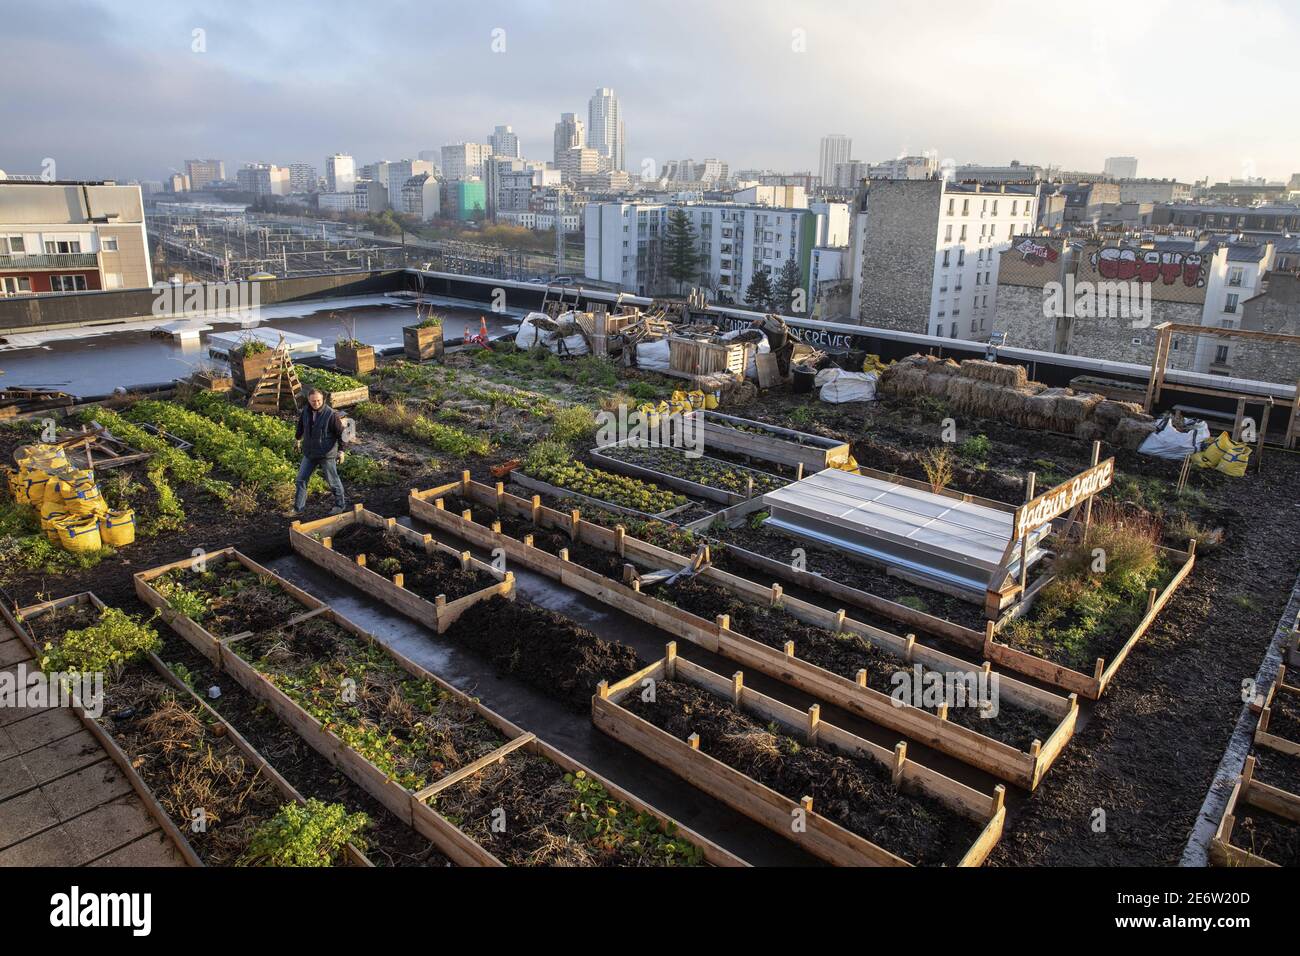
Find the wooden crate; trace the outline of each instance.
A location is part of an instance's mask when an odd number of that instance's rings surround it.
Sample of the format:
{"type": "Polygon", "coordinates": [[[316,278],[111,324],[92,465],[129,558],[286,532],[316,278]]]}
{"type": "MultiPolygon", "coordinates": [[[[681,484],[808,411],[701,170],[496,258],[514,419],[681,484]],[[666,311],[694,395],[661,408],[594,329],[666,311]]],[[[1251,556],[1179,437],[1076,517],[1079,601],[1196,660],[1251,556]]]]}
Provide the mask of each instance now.
{"type": "Polygon", "coordinates": [[[748,353],[752,346],[739,342],[711,342],[671,334],[668,338],[670,353],[669,364],[672,371],[689,376],[700,376],[722,373],[744,375],[748,353]]]}
{"type": "Polygon", "coordinates": [[[376,364],[374,347],[368,346],[349,346],[335,345],[335,365],[340,371],[350,375],[364,375],[374,370],[376,364]]]}
{"type": "Polygon", "coordinates": [[[712,796],[825,861],[840,866],[911,866],[908,861],[817,813],[811,797],[806,796],[798,803],[701,751],[697,741],[680,740],[625,709],[620,703],[649,680],[672,680],[684,682],[730,702],[767,724],[774,723],[809,745],[876,762],[889,770],[896,788],[926,794],[961,815],[984,825],[980,835],[964,853],[959,866],[980,866],[1000,839],[1005,820],[1004,787],[999,784],[991,795],[978,792],[908,758],[906,744],[901,742],[891,751],[822,720],[816,704],[806,714],[745,686],[742,671],[729,679],[676,656],[676,645],[670,642],[663,659],[611,686],[602,680],[592,702],[592,720],[597,727],[712,796]],[[791,826],[791,822],[802,810],[806,826],[801,832],[791,826]]]}
{"type": "MultiPolygon", "coordinates": [[[[531,519],[539,528],[560,530],[575,540],[616,554],[646,568],[683,568],[692,560],[627,535],[622,528],[608,529],[582,520],[578,510],[566,515],[541,505],[539,495],[528,501],[471,480],[467,471],[460,481],[424,491],[413,490],[407,501],[411,516],[483,548],[501,548],[508,559],[724,657],[772,677],[1023,788],[1033,790],[1072,737],[1078,716],[1077,695],[1062,696],[998,674],[1001,699],[1049,715],[1057,724],[1048,738],[1022,750],[909,704],[900,706],[888,695],[841,676],[797,657],[791,644],[782,651],[733,631],[725,615],[710,621],[584,567],[544,551],[445,508],[443,498],[452,492],[501,512],[531,519]]],[[[914,636],[901,637],[789,596],[777,585],[766,587],[709,566],[699,573],[702,581],[719,585],[749,603],[779,606],[797,620],[823,629],[854,632],[906,665],[921,664],[933,670],[970,672],[973,664],[916,642],[914,636]]]]}
{"type": "MultiPolygon", "coordinates": [[[[304,805],[305,799],[231,724],[227,722],[161,661],[155,653],[149,652],[142,660],[180,697],[199,707],[210,727],[220,728],[217,735],[227,738],[249,761],[253,775],[266,777],[288,802],[304,805]]],[[[115,739],[74,695],[73,710],[87,729],[105,749],[127,778],[137,795],[188,864],[195,867],[205,865],[181,830],[171,818],[115,739]]],[[[70,605],[89,604],[102,612],[106,607],[91,591],[68,596],[19,609],[17,624],[70,605]]],[[[348,843],[344,851],[347,865],[366,867],[374,865],[355,845],[348,843]]],[[[14,626],[15,633],[38,660],[44,652],[24,627],[14,626]]]]}
{"type": "Polygon", "coordinates": [[[412,361],[419,362],[442,358],[444,354],[444,341],[442,326],[430,327],[408,326],[403,328],[403,346],[405,357],[412,361]]]}
{"type": "Polygon", "coordinates": [[[715,866],[747,866],[744,861],[676,821],[490,709],[380,641],[318,599],[229,547],[219,551],[134,574],[135,591],[144,603],[157,609],[163,620],[210,660],[215,652],[215,664],[292,726],[304,740],[399,818],[429,840],[454,863],[467,866],[502,866],[500,861],[426,802],[446,787],[462,781],[518,749],[541,756],[571,773],[582,772],[602,785],[612,797],[655,819],[664,829],[674,831],[700,848],[706,861],[715,866]],[[290,621],[320,615],[380,650],[416,679],[426,680],[474,711],[510,741],[492,754],[450,772],[419,791],[404,788],[304,710],[230,647],[250,634],[219,638],[198,624],[174,611],[149,582],[173,568],[188,567],[205,558],[210,563],[230,559],[269,577],[307,609],[290,621]]]}
{"type": "Polygon", "coordinates": [[[369,401],[370,397],[369,386],[363,385],[357,388],[330,392],[323,390],[326,404],[335,409],[343,408],[369,401]]]}
{"type": "Polygon", "coordinates": [[[438,542],[430,534],[423,535],[396,521],[366,510],[362,504],[356,504],[350,512],[305,523],[295,521],[290,528],[290,542],[295,552],[441,635],[471,606],[498,595],[510,600],[515,598],[514,574],[500,571],[462,551],[438,542]],[[433,604],[403,587],[401,574],[387,577],[333,550],[330,539],[341,531],[357,524],[392,532],[427,554],[444,554],[459,561],[462,569],[471,569],[494,578],[498,583],[450,602],[441,594],[433,604]]]}
{"type": "Polygon", "coordinates": [[[1300,796],[1254,780],[1254,756],[1248,756],[1243,771],[1235,783],[1221,820],[1211,840],[1210,847],[1210,861],[1219,866],[1276,867],[1280,865],[1234,845],[1230,841],[1238,818],[1252,806],[1292,821],[1300,827],[1300,796]]]}

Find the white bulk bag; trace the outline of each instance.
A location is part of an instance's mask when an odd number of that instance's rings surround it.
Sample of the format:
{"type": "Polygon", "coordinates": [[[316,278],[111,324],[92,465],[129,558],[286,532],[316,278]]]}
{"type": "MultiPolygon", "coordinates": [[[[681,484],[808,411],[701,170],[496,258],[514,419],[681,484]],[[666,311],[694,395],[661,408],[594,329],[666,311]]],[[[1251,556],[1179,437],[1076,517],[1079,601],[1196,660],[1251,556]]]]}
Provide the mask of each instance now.
{"type": "Polygon", "coordinates": [[[870,373],[853,372],[833,367],[818,371],[813,383],[819,387],[821,400],[831,403],[842,403],[875,400],[878,374],[874,372],[870,373]]]}
{"type": "MultiPolygon", "coordinates": [[[[747,358],[745,370],[745,378],[757,380],[756,355],[771,352],[771,346],[765,334],[756,342],[747,343],[756,347],[747,350],[747,358]]],[[[742,329],[722,334],[720,338],[725,341],[731,340],[750,330],[742,329]]]]}
{"type": "Polygon", "coordinates": [[[667,337],[654,341],[639,343],[636,347],[636,367],[653,371],[670,371],[670,347],[667,337]]]}
{"type": "Polygon", "coordinates": [[[1183,423],[1192,427],[1187,431],[1179,431],[1173,424],[1170,418],[1166,416],[1160,420],[1155,431],[1148,435],[1139,447],[1138,451],[1149,456],[1175,460],[1180,460],[1199,450],[1201,446],[1210,440],[1210,432],[1208,424],[1202,420],[1188,420],[1183,423]]]}

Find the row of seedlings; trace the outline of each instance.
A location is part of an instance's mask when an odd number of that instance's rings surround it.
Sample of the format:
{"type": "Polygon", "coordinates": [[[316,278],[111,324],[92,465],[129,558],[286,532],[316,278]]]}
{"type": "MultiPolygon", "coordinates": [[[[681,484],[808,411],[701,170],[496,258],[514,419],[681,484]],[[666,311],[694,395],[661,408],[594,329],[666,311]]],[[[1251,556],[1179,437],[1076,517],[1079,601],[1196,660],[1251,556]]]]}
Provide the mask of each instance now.
{"type": "MultiPolygon", "coordinates": [[[[258,751],[151,651],[128,637],[118,638],[121,647],[133,646],[109,671],[105,687],[88,690],[100,699],[87,702],[87,687],[72,675],[68,683],[73,711],[124,774],[137,795],[185,862],[192,866],[250,864],[371,866],[355,835],[367,824],[364,815],[349,815],[343,807],[306,800],[258,751]]],[[[73,655],[72,645],[84,643],[92,629],[108,627],[120,634],[147,632],[119,610],[109,608],[90,591],[20,609],[14,629],[39,662],[54,667],[73,655]]]]}
{"type": "Polygon", "coordinates": [[[471,606],[498,595],[510,601],[515,597],[514,576],[435,540],[432,535],[422,534],[390,518],[382,517],[357,503],[350,512],[305,523],[294,521],[289,534],[294,551],[373,597],[442,634],[471,606]]]}
{"type": "Polygon", "coordinates": [[[805,713],[746,687],[740,670],[730,680],[676,655],[676,644],[668,644],[664,658],[612,686],[602,681],[592,702],[592,720],[598,728],[716,798],[828,863],[843,866],[981,865],[999,840],[1005,823],[1004,786],[999,784],[990,797],[909,759],[905,742],[890,751],[821,719],[818,704],[805,713]]]}
{"type": "Polygon", "coordinates": [[[745,666],[756,670],[1026,789],[1035,788],[1073,734],[1078,712],[1076,695],[1067,698],[992,672],[988,662],[975,672],[969,663],[918,643],[911,634],[904,638],[788,596],[777,583],[767,588],[706,565],[688,581],[678,583],[667,601],[643,592],[635,574],[629,584],[617,580],[626,563],[652,569],[692,570],[694,562],[627,535],[622,527],[608,529],[582,520],[579,512],[563,513],[477,482],[464,475],[460,481],[409,496],[410,515],[487,549],[501,548],[506,557],[745,666]],[[457,513],[445,506],[449,497],[486,505],[491,513],[486,525],[475,521],[472,507],[457,513]],[[805,652],[854,676],[845,677],[798,655],[786,632],[794,630],[808,643],[805,652]],[[964,706],[969,692],[989,691],[996,688],[997,711],[964,706]],[[707,617],[677,605],[688,599],[730,609],[707,617]],[[929,688],[923,707],[894,691],[909,685],[914,690],[929,688]],[[753,633],[748,635],[732,627],[731,615],[744,616],[753,633]],[[553,553],[537,545],[549,541],[553,553]]]}
{"type": "Polygon", "coordinates": [[[230,548],[135,574],[136,593],[196,649],[274,711],[320,753],[457,864],[476,866],[525,865],[744,865],[740,859],[684,827],[399,654],[313,596],[230,548]]]}
{"type": "Polygon", "coordinates": [[[707,456],[693,456],[680,449],[663,446],[648,446],[628,441],[592,449],[591,458],[606,468],[674,489],[685,494],[717,502],[727,506],[737,505],[790,484],[790,479],[707,456]]]}

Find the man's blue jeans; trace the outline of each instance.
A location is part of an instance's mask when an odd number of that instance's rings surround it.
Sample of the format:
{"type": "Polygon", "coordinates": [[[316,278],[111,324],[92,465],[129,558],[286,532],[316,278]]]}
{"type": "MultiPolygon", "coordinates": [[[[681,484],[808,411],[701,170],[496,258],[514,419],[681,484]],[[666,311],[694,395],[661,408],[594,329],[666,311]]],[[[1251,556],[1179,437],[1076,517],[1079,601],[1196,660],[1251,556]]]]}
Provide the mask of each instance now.
{"type": "Polygon", "coordinates": [[[300,512],[305,509],[307,498],[307,486],[313,472],[319,468],[334,495],[337,507],[341,509],[346,507],[345,492],[337,470],[337,459],[333,457],[319,458],[303,457],[300,466],[296,482],[295,511],[300,512]]]}

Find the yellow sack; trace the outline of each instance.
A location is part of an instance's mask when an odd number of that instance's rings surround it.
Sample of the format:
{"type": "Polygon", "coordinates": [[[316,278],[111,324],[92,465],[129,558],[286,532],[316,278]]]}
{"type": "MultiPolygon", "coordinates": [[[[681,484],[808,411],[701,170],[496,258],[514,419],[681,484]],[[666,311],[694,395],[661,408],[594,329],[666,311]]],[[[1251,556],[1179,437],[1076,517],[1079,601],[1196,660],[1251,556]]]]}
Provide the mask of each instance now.
{"type": "Polygon", "coordinates": [[[1215,466],[1219,471],[1234,477],[1240,477],[1245,474],[1251,453],[1251,449],[1246,444],[1232,441],[1228,433],[1223,431],[1213,445],[1220,451],[1219,459],[1215,466]]]}
{"type": "Polygon", "coordinates": [[[854,457],[849,455],[846,460],[833,466],[837,469],[856,474],[859,472],[859,466],[854,457]]]}
{"type": "Polygon", "coordinates": [[[51,480],[51,476],[43,470],[34,468],[21,473],[22,495],[22,502],[38,507],[44,502],[51,480]]]}
{"type": "Polygon", "coordinates": [[[40,520],[41,527],[46,537],[52,544],[60,545],[59,532],[57,526],[57,522],[69,517],[65,512],[55,510],[47,514],[43,513],[40,520]]]}
{"type": "Polygon", "coordinates": [[[58,530],[58,542],[68,552],[92,552],[100,550],[103,546],[97,516],[68,516],[58,521],[55,526],[58,530]]]}
{"type": "Polygon", "coordinates": [[[73,515],[89,515],[98,516],[107,514],[108,507],[100,492],[97,484],[93,481],[80,481],[74,485],[67,482],[60,482],[59,489],[64,510],[73,515]]]}
{"type": "Polygon", "coordinates": [[[135,518],[133,509],[128,508],[120,510],[110,510],[106,515],[99,517],[100,536],[103,544],[111,547],[118,548],[132,544],[135,539],[135,518]]]}

